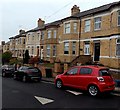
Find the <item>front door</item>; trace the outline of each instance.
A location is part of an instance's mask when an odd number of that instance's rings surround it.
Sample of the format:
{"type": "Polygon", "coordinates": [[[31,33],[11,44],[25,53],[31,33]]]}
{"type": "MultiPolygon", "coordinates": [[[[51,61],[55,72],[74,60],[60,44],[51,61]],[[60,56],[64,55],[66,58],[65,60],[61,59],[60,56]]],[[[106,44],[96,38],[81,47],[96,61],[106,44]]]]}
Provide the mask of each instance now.
{"type": "Polygon", "coordinates": [[[100,43],[98,42],[99,43],[94,43],[94,61],[99,61],[100,55],[100,43]]]}

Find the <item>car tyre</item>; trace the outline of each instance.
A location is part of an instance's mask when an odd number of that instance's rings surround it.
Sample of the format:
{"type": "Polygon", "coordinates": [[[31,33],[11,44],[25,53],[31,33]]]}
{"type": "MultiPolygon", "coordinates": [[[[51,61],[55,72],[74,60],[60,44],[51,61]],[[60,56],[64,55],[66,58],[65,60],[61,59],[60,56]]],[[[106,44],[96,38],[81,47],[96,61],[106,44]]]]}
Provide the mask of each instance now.
{"type": "Polygon", "coordinates": [[[88,91],[91,96],[98,96],[99,92],[99,91],[98,87],[94,85],[90,85],[88,88],[88,91]]]}
{"type": "Polygon", "coordinates": [[[27,76],[25,74],[22,79],[23,82],[27,82],[27,76]]]}
{"type": "Polygon", "coordinates": [[[61,89],[63,86],[63,84],[61,80],[56,80],[56,88],[57,88],[61,89]]]}

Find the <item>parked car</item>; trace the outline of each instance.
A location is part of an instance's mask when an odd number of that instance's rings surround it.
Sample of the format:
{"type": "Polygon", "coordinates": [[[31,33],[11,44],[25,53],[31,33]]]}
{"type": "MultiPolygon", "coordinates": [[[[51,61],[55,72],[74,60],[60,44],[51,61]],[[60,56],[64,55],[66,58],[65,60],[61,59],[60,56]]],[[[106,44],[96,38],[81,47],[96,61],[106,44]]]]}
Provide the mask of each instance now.
{"type": "Polygon", "coordinates": [[[13,78],[15,79],[19,79],[23,81],[24,82],[26,82],[32,80],[37,81],[41,81],[42,75],[41,71],[36,67],[22,66],[18,69],[18,70],[14,72],[13,78]]]}
{"type": "Polygon", "coordinates": [[[2,77],[11,76],[12,76],[15,71],[15,69],[13,65],[4,65],[0,68],[2,68],[2,77]]]}
{"type": "Polygon", "coordinates": [[[62,88],[64,86],[68,86],[88,91],[88,93],[92,96],[96,96],[100,93],[106,92],[110,92],[114,90],[115,86],[115,83],[113,79],[109,73],[109,69],[105,67],[95,66],[77,66],[73,67],[68,70],[62,74],[56,76],[55,81],[55,86],[58,88],[62,88]]]}

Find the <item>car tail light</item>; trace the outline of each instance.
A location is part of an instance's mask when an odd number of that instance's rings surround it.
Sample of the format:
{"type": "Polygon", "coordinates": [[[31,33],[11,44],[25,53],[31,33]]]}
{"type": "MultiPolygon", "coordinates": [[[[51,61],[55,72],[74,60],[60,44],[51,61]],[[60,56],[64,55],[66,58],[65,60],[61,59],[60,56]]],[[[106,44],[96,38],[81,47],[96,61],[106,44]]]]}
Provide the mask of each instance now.
{"type": "Polygon", "coordinates": [[[102,77],[97,77],[97,78],[100,82],[104,82],[104,78],[102,77]]]}

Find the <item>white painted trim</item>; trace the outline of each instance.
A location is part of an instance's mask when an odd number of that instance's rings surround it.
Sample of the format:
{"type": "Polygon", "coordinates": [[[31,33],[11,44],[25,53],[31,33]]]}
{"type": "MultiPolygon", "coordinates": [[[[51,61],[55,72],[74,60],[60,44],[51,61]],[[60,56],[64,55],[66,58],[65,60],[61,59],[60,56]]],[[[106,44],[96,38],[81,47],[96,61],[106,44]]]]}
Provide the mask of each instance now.
{"type": "MultiPolygon", "coordinates": [[[[120,35],[114,35],[110,37],[98,38],[93,38],[85,39],[81,39],[80,41],[89,41],[100,40],[108,40],[116,38],[119,38],[120,36],[120,35]]],[[[78,41],[80,40],[62,40],[64,41],[59,41],[59,43],[70,42],[74,42],[72,41],[80,42],[78,41]]]]}

